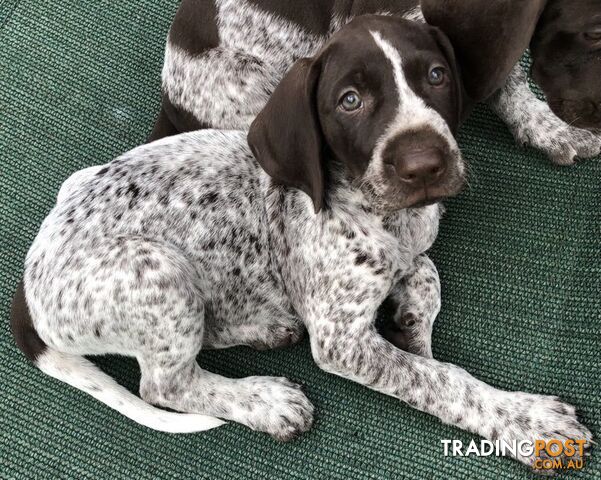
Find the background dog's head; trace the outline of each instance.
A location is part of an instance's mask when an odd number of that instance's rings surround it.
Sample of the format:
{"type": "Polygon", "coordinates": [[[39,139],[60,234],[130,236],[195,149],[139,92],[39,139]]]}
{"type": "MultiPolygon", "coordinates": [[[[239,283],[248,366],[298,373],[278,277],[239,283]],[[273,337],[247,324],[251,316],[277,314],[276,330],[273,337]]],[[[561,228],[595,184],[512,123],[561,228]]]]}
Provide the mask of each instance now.
{"type": "Polygon", "coordinates": [[[465,166],[453,135],[461,118],[462,88],[453,51],[447,38],[436,28],[396,18],[381,16],[363,16],[355,19],[333,36],[315,57],[298,61],[284,78],[265,107],[252,124],[248,137],[249,144],[259,163],[276,182],[301,189],[312,198],[316,212],[324,206],[329,160],[342,165],[351,181],[359,186],[376,210],[383,213],[434,202],[459,192],[464,183],[465,166]]]}
{"type": "Polygon", "coordinates": [[[601,0],[550,0],[541,16],[531,43],[531,49],[533,60],[532,77],[545,93],[549,104],[554,113],[567,122],[575,126],[594,130],[601,129],[601,0]]]}

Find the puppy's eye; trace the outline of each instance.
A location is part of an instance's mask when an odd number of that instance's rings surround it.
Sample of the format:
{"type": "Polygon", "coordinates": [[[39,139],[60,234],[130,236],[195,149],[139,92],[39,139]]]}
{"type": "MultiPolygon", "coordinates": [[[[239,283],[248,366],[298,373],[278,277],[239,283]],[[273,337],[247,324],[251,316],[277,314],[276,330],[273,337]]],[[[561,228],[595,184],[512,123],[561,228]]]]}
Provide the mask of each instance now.
{"type": "Polygon", "coordinates": [[[363,104],[361,98],[357,92],[353,91],[347,91],[342,97],[340,101],[340,106],[346,111],[354,111],[362,107],[363,104]]]}
{"type": "Polygon", "coordinates": [[[589,41],[590,42],[596,42],[601,41],[601,30],[597,30],[593,31],[585,32],[584,35],[585,40],[589,41]]]}
{"type": "Polygon", "coordinates": [[[445,79],[446,73],[445,68],[438,66],[433,68],[429,71],[428,78],[428,82],[433,86],[439,86],[443,84],[445,79]]]}

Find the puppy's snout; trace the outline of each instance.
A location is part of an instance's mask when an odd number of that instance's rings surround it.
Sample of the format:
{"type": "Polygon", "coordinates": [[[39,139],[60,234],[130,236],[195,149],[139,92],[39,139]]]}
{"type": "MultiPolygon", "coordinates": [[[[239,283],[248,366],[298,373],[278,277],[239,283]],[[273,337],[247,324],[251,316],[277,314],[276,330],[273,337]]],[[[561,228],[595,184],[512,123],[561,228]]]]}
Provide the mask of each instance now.
{"type": "Polygon", "coordinates": [[[464,164],[456,143],[450,133],[446,135],[428,126],[404,130],[388,138],[380,154],[376,158],[381,166],[381,179],[387,202],[398,208],[420,207],[431,204],[458,193],[464,184],[464,164]]]}
{"type": "Polygon", "coordinates": [[[399,181],[407,187],[418,188],[431,186],[440,182],[448,168],[448,154],[445,149],[444,140],[436,133],[429,130],[420,130],[403,133],[390,140],[384,152],[384,162],[393,167],[399,181]]]}
{"type": "Polygon", "coordinates": [[[437,182],[444,173],[446,169],[445,160],[442,152],[436,148],[422,149],[399,152],[395,158],[394,165],[399,178],[403,183],[416,186],[423,185],[431,185],[437,182]]]}

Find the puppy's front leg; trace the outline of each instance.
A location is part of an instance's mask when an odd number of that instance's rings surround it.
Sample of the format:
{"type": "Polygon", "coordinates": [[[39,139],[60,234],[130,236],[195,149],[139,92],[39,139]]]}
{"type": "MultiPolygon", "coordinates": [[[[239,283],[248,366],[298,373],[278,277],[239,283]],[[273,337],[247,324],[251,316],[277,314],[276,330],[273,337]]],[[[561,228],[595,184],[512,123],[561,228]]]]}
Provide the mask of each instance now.
{"type": "Polygon", "coordinates": [[[531,146],[542,151],[555,163],[561,165],[570,165],[574,163],[576,157],[583,158],[589,158],[598,155],[601,151],[601,136],[569,125],[554,114],[546,102],[539,100],[529,88],[526,73],[518,62],[514,67],[504,86],[490,99],[489,104],[494,111],[507,125],[517,142],[525,146],[531,146]]]}
{"type": "MultiPolygon", "coordinates": [[[[555,397],[524,393],[515,393],[499,390],[475,378],[459,367],[420,356],[398,349],[379,335],[374,328],[375,309],[342,304],[338,309],[329,309],[329,315],[314,317],[308,322],[313,356],[320,367],[327,371],[355,381],[378,391],[395,397],[422,411],[432,414],[444,422],[480,435],[491,440],[501,439],[509,442],[514,441],[559,438],[586,439],[588,445],[592,438],[590,431],[578,422],[574,408],[555,397]]],[[[532,466],[535,456],[523,457],[518,452],[517,459],[532,466]]]]}
{"type": "Polygon", "coordinates": [[[439,277],[436,267],[426,254],[422,254],[415,259],[413,271],[401,279],[393,288],[386,303],[390,308],[386,308],[382,314],[386,316],[383,320],[381,330],[384,337],[396,346],[408,352],[423,356],[427,358],[432,358],[431,339],[433,324],[440,310],[441,302],[439,277]]]}

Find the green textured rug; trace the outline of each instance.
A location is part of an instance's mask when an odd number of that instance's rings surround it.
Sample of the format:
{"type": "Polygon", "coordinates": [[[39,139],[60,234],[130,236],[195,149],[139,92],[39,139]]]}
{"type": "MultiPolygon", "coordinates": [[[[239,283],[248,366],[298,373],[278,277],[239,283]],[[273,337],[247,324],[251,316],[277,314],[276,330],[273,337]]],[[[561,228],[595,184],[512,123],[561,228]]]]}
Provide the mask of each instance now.
{"type": "MultiPolygon", "coordinates": [[[[21,274],[24,256],[62,181],[75,170],[107,161],[145,140],[158,108],[163,42],[177,4],[175,0],[78,1],[70,0],[2,0],[0,6],[0,478],[153,478],[259,479],[272,478],[317,479],[522,479],[532,475],[515,461],[499,458],[444,458],[440,439],[457,438],[468,441],[471,436],[377,393],[320,371],[312,361],[307,343],[283,351],[260,353],[244,348],[202,354],[200,361],[208,369],[235,377],[254,374],[285,375],[306,385],[308,394],[318,410],[314,429],[293,443],[279,444],[268,437],[233,424],[206,433],[186,436],[162,434],[135,425],[84,394],[51,379],[34,369],[14,347],[8,326],[9,299],[21,274]]],[[[459,198],[447,203],[448,209],[433,255],[443,281],[443,308],[435,328],[434,351],[437,358],[459,364],[477,376],[501,388],[560,395],[577,406],[585,423],[601,438],[601,163],[597,160],[566,169],[552,167],[540,154],[516,148],[506,128],[486,108],[478,109],[463,130],[460,141],[472,165],[471,188],[459,198]]],[[[130,388],[137,388],[139,370],[132,359],[103,358],[100,365],[130,388]]],[[[597,446],[586,469],[572,478],[601,478],[601,455],[597,446]]]]}

